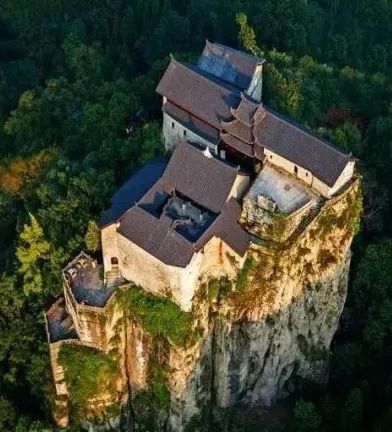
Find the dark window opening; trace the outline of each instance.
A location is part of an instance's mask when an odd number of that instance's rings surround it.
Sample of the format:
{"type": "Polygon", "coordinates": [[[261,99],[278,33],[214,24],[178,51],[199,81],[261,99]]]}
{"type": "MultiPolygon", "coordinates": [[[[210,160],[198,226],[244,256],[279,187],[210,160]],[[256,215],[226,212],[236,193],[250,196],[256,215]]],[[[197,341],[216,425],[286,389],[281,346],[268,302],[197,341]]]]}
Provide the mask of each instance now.
{"type": "Polygon", "coordinates": [[[298,174],[298,167],[296,166],[294,166],[294,172],[297,176],[298,174]]]}
{"type": "Polygon", "coordinates": [[[114,265],[118,265],[118,258],[116,257],[112,257],[111,260],[111,264],[114,265]]]}
{"type": "Polygon", "coordinates": [[[174,122],[171,123],[171,128],[174,129],[174,122]]]}
{"type": "Polygon", "coordinates": [[[185,139],[187,135],[187,131],[185,130],[184,129],[183,134],[183,135],[185,139]]]}
{"type": "Polygon", "coordinates": [[[270,155],[270,159],[274,158],[273,157],[273,155],[270,155]]]}

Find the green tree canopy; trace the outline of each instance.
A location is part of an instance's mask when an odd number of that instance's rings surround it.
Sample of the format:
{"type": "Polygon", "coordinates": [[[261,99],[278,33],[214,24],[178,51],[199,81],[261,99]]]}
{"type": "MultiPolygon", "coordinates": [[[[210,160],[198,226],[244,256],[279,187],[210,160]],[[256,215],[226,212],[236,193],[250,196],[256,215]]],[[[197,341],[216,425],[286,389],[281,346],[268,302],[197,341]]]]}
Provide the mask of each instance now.
{"type": "Polygon", "coordinates": [[[43,231],[36,218],[29,212],[30,224],[25,224],[20,237],[20,243],[16,250],[16,256],[19,262],[19,273],[21,273],[23,277],[23,289],[25,294],[28,295],[34,293],[41,293],[44,289],[43,285],[44,279],[41,268],[42,261],[47,261],[49,258],[50,245],[46,240],[43,231]]]}

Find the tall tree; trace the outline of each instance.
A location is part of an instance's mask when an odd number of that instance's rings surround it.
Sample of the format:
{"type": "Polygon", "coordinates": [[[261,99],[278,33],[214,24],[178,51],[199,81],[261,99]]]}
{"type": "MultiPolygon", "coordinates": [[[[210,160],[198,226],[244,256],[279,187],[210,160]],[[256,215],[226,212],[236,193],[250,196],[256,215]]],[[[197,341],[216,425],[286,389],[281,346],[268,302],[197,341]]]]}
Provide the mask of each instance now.
{"type": "Polygon", "coordinates": [[[41,263],[49,259],[49,252],[50,248],[49,244],[46,240],[43,231],[36,218],[30,213],[30,224],[25,224],[20,237],[20,243],[16,250],[16,256],[19,262],[19,272],[23,277],[23,289],[26,295],[29,295],[33,293],[42,293],[43,289],[43,276],[41,272],[41,263]]]}

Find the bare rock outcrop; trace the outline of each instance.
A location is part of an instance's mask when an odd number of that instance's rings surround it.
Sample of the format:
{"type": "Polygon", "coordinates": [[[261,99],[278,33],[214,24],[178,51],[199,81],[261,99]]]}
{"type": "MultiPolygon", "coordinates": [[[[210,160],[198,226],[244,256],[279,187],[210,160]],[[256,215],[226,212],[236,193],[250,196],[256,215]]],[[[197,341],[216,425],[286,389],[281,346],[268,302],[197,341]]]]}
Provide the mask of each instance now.
{"type": "Polygon", "coordinates": [[[171,397],[167,426],[168,430],[177,431],[185,430],[186,425],[195,425],[194,430],[203,430],[201,425],[213,417],[215,408],[227,408],[240,403],[248,405],[270,405],[292,393],[300,384],[324,385],[328,376],[328,365],[331,341],[336,331],[347,293],[351,253],[350,247],[358,222],[361,207],[359,186],[356,181],[340,196],[327,202],[320,212],[296,238],[283,245],[268,243],[253,246],[251,257],[252,264],[248,266],[247,274],[238,276],[246,279],[246,284],[241,288],[235,288],[209,305],[209,312],[205,313],[207,293],[200,296],[203,300],[195,308],[194,312],[203,331],[203,335],[197,344],[187,349],[172,348],[169,358],[168,379],[171,397]]]}

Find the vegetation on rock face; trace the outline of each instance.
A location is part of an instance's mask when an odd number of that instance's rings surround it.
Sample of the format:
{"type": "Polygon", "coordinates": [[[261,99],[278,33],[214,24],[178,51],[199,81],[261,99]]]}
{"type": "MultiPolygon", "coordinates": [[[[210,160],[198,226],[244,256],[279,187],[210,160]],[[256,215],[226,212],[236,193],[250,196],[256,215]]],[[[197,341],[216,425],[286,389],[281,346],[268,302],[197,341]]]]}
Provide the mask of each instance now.
{"type": "Polygon", "coordinates": [[[333,205],[324,211],[318,221],[318,234],[324,237],[330,233],[336,228],[344,230],[351,236],[357,234],[360,228],[360,223],[363,210],[363,199],[360,184],[357,184],[353,189],[343,197],[340,205],[343,206],[343,211],[336,210],[333,205]]]}
{"type": "Polygon", "coordinates": [[[138,392],[132,401],[133,411],[137,419],[138,425],[138,429],[142,432],[146,432],[163,430],[167,415],[167,406],[159,402],[150,391],[143,390],[138,392]]]}
{"type": "Polygon", "coordinates": [[[168,340],[172,344],[180,346],[185,346],[191,344],[194,340],[193,317],[191,313],[182,311],[180,307],[168,299],[159,297],[149,293],[137,286],[131,285],[117,294],[118,301],[129,317],[139,323],[145,331],[158,338],[162,337],[168,340]]]}
{"type": "Polygon", "coordinates": [[[288,427],[289,431],[296,432],[308,432],[317,431],[321,425],[322,419],[317,410],[314,404],[301,399],[296,402],[294,409],[294,421],[291,427],[288,427]]]}
{"type": "MultiPolygon", "coordinates": [[[[87,347],[69,344],[65,344],[61,346],[59,353],[59,363],[64,369],[64,373],[66,381],[69,387],[69,392],[73,415],[79,419],[83,419],[87,412],[91,412],[89,405],[94,399],[107,395],[113,399],[111,405],[117,402],[116,397],[116,381],[119,375],[118,362],[116,358],[95,349],[87,347]]],[[[105,410],[103,410],[100,417],[105,418],[105,410]]]]}
{"type": "Polygon", "coordinates": [[[237,275],[236,288],[237,291],[242,292],[245,288],[246,285],[248,281],[249,275],[251,271],[255,266],[256,264],[254,258],[250,255],[245,261],[245,262],[242,268],[237,275]]]}
{"type": "Polygon", "coordinates": [[[297,287],[301,293],[306,292],[308,285],[318,280],[321,273],[330,269],[343,258],[352,236],[356,233],[362,213],[362,196],[359,182],[355,182],[347,190],[325,204],[311,222],[311,226],[306,226],[300,233],[292,236],[290,240],[278,245],[274,242],[266,241],[257,243],[239,274],[237,280],[237,288],[229,298],[234,310],[247,310],[251,312],[253,308],[274,304],[282,279],[296,269],[297,287]]]}
{"type": "MultiPolygon", "coordinates": [[[[322,430],[346,431],[342,418],[348,397],[356,387],[366,396],[360,406],[363,421],[357,430],[384,432],[392,430],[392,395],[390,389],[392,355],[390,347],[392,283],[390,279],[392,187],[391,165],[392,113],[388,102],[392,96],[392,46],[391,33],[392,5],[386,1],[363,0],[359,1],[323,0],[296,1],[280,0],[228,1],[219,0],[163,1],[159,0],[62,2],[58,1],[34,2],[3,0],[0,15],[0,288],[0,384],[1,406],[12,406],[15,410],[0,409],[0,424],[19,432],[46,431],[50,411],[51,377],[42,314],[61,290],[60,268],[83,247],[87,226],[107,206],[110,195],[138,166],[161,152],[160,134],[161,98],[154,93],[157,82],[168,62],[168,54],[180,52],[187,58],[196,57],[207,39],[237,46],[236,14],[242,12],[237,21],[241,26],[240,45],[251,51],[261,49],[267,59],[263,77],[263,98],[266,104],[313,128],[359,158],[363,178],[365,199],[362,231],[354,244],[352,279],[342,327],[334,344],[330,385],[325,394],[315,398],[314,408],[322,418],[322,430]],[[42,230],[38,238],[49,244],[50,256],[26,261],[43,279],[43,284],[33,283],[29,274],[19,271],[22,265],[15,254],[18,248],[30,249],[23,239],[24,225],[32,226],[29,213],[33,214],[42,230]],[[129,126],[133,128],[129,136],[124,129],[129,126]]],[[[266,297],[270,286],[268,279],[262,282],[266,297]]],[[[358,217],[352,217],[352,227],[358,229],[358,217]]]]}
{"type": "Polygon", "coordinates": [[[213,278],[209,280],[207,285],[208,297],[210,301],[218,302],[225,299],[230,292],[232,292],[232,283],[227,277],[223,277],[219,279],[213,278]]]}
{"type": "Polygon", "coordinates": [[[168,413],[168,409],[170,402],[170,392],[168,387],[167,376],[168,371],[164,364],[167,347],[161,344],[159,340],[154,340],[151,352],[149,358],[147,378],[147,383],[148,389],[137,391],[135,396],[132,401],[132,405],[138,426],[138,430],[146,432],[164,430],[164,425],[166,421],[168,413]]]}

